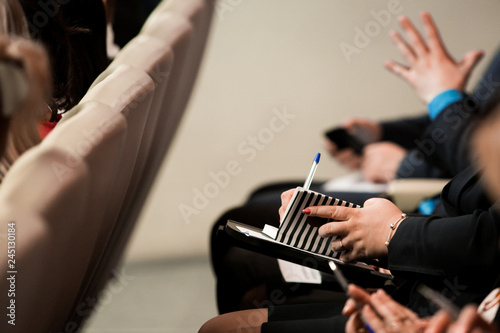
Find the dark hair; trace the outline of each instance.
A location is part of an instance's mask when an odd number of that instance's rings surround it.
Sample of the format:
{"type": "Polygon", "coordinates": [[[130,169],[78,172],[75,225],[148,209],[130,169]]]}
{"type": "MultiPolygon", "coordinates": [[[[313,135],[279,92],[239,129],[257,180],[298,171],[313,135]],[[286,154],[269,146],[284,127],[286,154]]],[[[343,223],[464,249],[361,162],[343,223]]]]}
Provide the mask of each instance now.
{"type": "MultiPolygon", "coordinates": [[[[10,118],[4,117],[4,116],[0,114],[0,156],[3,156],[6,149],[8,133],[9,133],[9,128],[11,120],[10,118]]],[[[1,95],[0,98],[2,98],[1,95]]]]}
{"type": "Polygon", "coordinates": [[[71,0],[64,5],[60,5],[54,1],[49,5],[38,0],[20,0],[26,16],[31,37],[43,43],[47,49],[53,71],[54,99],[52,107],[54,120],[58,109],[65,113],[79,102],[97,76],[105,69],[109,62],[106,53],[106,27],[104,7],[102,0],[71,0]]]}
{"type": "Polygon", "coordinates": [[[109,63],[106,46],[106,20],[104,4],[102,0],[72,0],[61,7],[66,23],[73,31],[69,36],[73,61],[71,76],[80,78],[74,85],[80,93],[77,102],[81,99],[96,78],[105,70],[109,63]]]}

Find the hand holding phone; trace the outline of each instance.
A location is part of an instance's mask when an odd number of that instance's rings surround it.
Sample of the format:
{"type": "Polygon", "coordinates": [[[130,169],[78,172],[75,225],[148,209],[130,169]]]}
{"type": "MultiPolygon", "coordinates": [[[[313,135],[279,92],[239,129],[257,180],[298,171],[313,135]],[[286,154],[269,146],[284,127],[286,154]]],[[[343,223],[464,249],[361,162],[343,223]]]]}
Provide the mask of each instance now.
{"type": "Polygon", "coordinates": [[[325,135],[331,142],[335,144],[338,150],[342,150],[347,148],[351,148],[357,155],[361,155],[364,147],[364,145],[359,139],[352,135],[348,133],[346,129],[342,128],[336,128],[325,133],[325,135]]]}

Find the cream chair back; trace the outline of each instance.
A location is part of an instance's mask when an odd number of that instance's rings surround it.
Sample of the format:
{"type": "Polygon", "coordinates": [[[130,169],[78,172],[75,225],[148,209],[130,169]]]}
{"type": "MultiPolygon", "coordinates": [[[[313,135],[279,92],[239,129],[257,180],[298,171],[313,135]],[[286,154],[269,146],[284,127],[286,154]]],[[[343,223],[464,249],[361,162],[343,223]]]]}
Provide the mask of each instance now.
{"type": "Polygon", "coordinates": [[[23,154],[10,169],[1,186],[0,197],[0,274],[1,306],[4,312],[0,325],[0,332],[59,332],[63,327],[79,291],[95,240],[95,226],[87,226],[85,215],[88,205],[90,173],[84,160],[73,161],[71,172],[61,174],[59,167],[66,164],[68,156],[66,152],[58,149],[36,147],[23,154]]]}
{"type": "MultiPolygon", "coordinates": [[[[127,44],[119,53],[106,71],[113,70],[121,65],[127,65],[143,71],[148,74],[153,81],[154,85],[154,93],[150,109],[143,133],[138,158],[137,156],[136,168],[139,173],[143,172],[152,145],[154,141],[154,132],[158,124],[164,96],[167,90],[173,63],[173,51],[162,42],[152,37],[144,35],[139,35],[127,44]]],[[[137,186],[137,181],[133,186],[137,186]]]]}
{"type": "MultiPolygon", "coordinates": [[[[128,53],[127,57],[118,55],[114,62],[131,64],[138,55],[134,45],[163,43],[165,49],[173,55],[173,60],[161,103],[160,111],[156,120],[152,142],[144,167],[144,171],[135,196],[122,210],[111,236],[106,250],[100,262],[91,285],[86,292],[86,297],[94,298],[104,286],[121,259],[125,247],[133,230],[141,210],[163,160],[174,137],[193,87],[209,28],[209,18],[203,21],[208,26],[200,27],[199,31],[204,31],[200,38],[193,34],[193,24],[188,17],[175,12],[168,11],[152,15],[145,24],[138,37],[121,51],[128,53]]],[[[170,3],[198,3],[198,0],[171,0],[170,3]]],[[[211,15],[212,6],[202,6],[203,10],[208,12],[199,17],[211,15]]],[[[183,5],[176,5],[175,8],[181,8],[183,5]]]]}
{"type": "MultiPolygon", "coordinates": [[[[142,154],[140,149],[144,148],[143,138],[155,90],[153,79],[143,71],[128,65],[118,65],[101,82],[99,77],[80,103],[97,102],[108,106],[115,112],[122,114],[127,124],[127,134],[122,155],[119,161],[119,168],[116,175],[118,179],[113,191],[113,196],[118,206],[123,206],[127,197],[132,197],[143,172],[143,163],[138,163],[138,157],[142,154]]],[[[106,223],[115,223],[119,212],[114,205],[111,210],[106,213],[106,223]]]]}

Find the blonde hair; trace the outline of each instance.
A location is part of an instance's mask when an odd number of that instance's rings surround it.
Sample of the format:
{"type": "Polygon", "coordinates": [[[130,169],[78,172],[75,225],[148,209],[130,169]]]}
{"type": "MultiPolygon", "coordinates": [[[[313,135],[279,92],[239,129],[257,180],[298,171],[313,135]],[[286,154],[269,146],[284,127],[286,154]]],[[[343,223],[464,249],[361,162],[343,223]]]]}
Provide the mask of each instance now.
{"type": "Polygon", "coordinates": [[[10,122],[5,145],[5,151],[0,164],[0,175],[5,174],[12,164],[21,154],[41,141],[38,128],[40,122],[45,119],[49,111],[47,104],[51,98],[51,79],[48,60],[45,50],[37,44],[22,38],[9,38],[5,36],[0,36],[0,110],[2,121],[10,122]],[[6,77],[7,73],[15,75],[6,77]]]}
{"type": "Polygon", "coordinates": [[[22,8],[18,0],[0,0],[0,35],[13,35],[22,37],[29,38],[29,33],[27,21],[22,8]]]}

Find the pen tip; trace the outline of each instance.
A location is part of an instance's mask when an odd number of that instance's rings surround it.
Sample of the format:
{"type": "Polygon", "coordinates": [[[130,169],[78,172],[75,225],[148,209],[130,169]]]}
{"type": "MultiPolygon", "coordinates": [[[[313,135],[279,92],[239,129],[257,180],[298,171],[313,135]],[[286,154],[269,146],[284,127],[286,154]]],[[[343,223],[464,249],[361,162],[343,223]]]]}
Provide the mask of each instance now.
{"type": "Polygon", "coordinates": [[[320,159],[321,155],[320,153],[317,153],[314,160],[317,164],[318,163],[320,159]]]}

